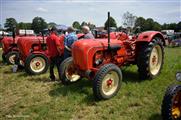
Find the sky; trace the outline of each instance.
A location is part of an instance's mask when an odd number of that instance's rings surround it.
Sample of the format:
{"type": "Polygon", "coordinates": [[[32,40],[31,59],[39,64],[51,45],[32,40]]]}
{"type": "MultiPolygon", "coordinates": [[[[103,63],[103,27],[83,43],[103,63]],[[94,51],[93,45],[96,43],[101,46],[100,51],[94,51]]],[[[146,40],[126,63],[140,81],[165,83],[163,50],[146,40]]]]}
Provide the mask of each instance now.
{"type": "Polygon", "coordinates": [[[98,26],[103,26],[107,18],[107,12],[110,11],[111,15],[116,21],[119,27],[123,23],[122,18],[124,12],[128,11],[136,16],[141,16],[145,18],[152,18],[161,24],[166,23],[170,23],[177,22],[181,21],[181,0],[0,0],[0,25],[4,25],[6,18],[13,17],[19,22],[32,22],[32,19],[37,16],[44,18],[48,22],[54,22],[58,24],[63,24],[69,26],[75,21],[79,21],[80,23],[83,21],[90,22],[98,26]]]}

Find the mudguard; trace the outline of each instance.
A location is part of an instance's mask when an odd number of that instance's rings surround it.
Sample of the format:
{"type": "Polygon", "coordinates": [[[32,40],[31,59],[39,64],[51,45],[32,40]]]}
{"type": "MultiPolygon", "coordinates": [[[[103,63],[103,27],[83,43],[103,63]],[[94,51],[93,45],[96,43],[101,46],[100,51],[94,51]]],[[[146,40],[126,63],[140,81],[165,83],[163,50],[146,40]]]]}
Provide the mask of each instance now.
{"type": "Polygon", "coordinates": [[[161,33],[157,31],[146,31],[148,32],[143,32],[139,34],[137,39],[136,42],[151,42],[152,41],[154,37],[158,37],[161,38],[162,42],[163,40],[163,44],[165,47],[165,40],[162,34],[163,33],[161,33]]]}

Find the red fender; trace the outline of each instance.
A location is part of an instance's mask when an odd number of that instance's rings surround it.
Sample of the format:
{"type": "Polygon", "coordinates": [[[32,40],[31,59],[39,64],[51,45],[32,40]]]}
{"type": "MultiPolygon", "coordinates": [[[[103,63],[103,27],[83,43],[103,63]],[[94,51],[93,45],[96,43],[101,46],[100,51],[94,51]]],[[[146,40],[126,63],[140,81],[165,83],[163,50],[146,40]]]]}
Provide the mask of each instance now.
{"type": "Polygon", "coordinates": [[[148,32],[144,32],[139,34],[137,39],[136,42],[151,42],[154,37],[158,37],[161,38],[162,42],[163,40],[163,45],[165,45],[165,40],[161,32],[155,31],[146,31],[148,32]]]}

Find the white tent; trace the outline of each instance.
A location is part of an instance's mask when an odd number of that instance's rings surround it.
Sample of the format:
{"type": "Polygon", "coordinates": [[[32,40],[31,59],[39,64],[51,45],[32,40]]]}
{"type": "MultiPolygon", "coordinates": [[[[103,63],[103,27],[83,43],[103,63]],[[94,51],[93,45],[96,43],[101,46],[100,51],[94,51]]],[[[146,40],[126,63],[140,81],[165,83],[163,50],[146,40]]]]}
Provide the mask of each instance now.
{"type": "Polygon", "coordinates": [[[9,33],[2,31],[0,31],[0,35],[4,35],[2,34],[7,35],[9,34],[9,33]]]}

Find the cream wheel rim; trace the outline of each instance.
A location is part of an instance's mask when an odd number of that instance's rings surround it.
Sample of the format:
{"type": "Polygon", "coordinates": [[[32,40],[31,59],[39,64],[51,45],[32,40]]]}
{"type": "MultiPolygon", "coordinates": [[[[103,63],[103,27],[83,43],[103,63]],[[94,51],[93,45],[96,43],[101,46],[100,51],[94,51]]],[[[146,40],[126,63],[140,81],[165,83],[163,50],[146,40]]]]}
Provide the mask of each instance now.
{"type": "Polygon", "coordinates": [[[111,70],[108,74],[107,73],[103,79],[102,84],[102,90],[103,94],[108,95],[108,96],[111,95],[117,90],[119,82],[119,77],[117,73],[118,72],[112,71],[111,70]]]}
{"type": "Polygon", "coordinates": [[[72,63],[68,65],[65,71],[66,77],[70,82],[74,82],[80,79],[80,75],[77,74],[73,67],[73,64],[72,63]]]}
{"type": "Polygon", "coordinates": [[[32,59],[30,63],[30,67],[32,71],[37,72],[37,73],[43,71],[46,65],[45,60],[41,57],[36,57],[32,59]]]}
{"type": "Polygon", "coordinates": [[[155,45],[157,46],[154,46],[151,52],[149,63],[150,68],[149,66],[149,68],[152,75],[154,75],[158,74],[158,73],[160,70],[162,63],[162,50],[160,46],[159,45],[155,45]]]}
{"type": "Polygon", "coordinates": [[[9,61],[11,64],[15,64],[15,61],[16,55],[14,54],[9,57],[9,61]]]}

